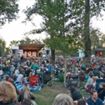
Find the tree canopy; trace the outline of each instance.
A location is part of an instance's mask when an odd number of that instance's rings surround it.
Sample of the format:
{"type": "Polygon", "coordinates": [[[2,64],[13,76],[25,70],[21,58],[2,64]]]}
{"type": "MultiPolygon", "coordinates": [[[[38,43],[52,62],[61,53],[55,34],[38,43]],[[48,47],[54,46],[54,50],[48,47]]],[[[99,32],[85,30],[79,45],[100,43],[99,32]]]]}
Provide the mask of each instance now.
{"type": "MultiPolygon", "coordinates": [[[[28,18],[32,15],[37,13],[41,15],[44,19],[45,20],[43,29],[44,29],[48,32],[51,37],[51,40],[54,40],[53,36],[54,37],[59,36],[61,37],[70,34],[68,35],[72,35],[74,39],[81,36],[81,40],[83,43],[85,51],[86,56],[89,57],[91,54],[91,47],[90,30],[90,19],[94,16],[96,16],[100,14],[102,10],[105,10],[105,0],[59,0],[59,3],[58,0],[37,0],[37,3],[34,4],[33,7],[28,9],[27,12],[27,16],[28,18]]],[[[55,41],[51,41],[53,42],[55,41]]]]}
{"type": "Polygon", "coordinates": [[[6,21],[10,21],[16,17],[16,13],[18,12],[18,7],[17,0],[0,0],[0,25],[4,24],[6,21]]]}
{"type": "Polygon", "coordinates": [[[38,45],[43,44],[41,42],[37,40],[33,40],[28,37],[23,38],[25,39],[17,40],[13,40],[11,41],[9,46],[12,47],[13,46],[17,46],[27,44],[40,44],[38,45]]]}

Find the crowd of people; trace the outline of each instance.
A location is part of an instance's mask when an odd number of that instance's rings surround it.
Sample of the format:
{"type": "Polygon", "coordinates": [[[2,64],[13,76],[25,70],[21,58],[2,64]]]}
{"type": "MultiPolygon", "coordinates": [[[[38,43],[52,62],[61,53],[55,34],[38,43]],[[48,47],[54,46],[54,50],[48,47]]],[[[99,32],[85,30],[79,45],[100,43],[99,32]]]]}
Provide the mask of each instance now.
{"type": "Polygon", "coordinates": [[[0,92],[0,100],[1,104],[0,105],[13,105],[11,104],[5,104],[7,103],[11,103],[11,100],[13,100],[13,103],[18,101],[19,103],[22,102],[23,102],[22,105],[32,105],[30,104],[28,104],[30,101],[24,101],[24,99],[32,99],[31,101],[31,103],[33,102],[34,103],[33,105],[37,105],[32,100],[36,98],[33,96],[35,95],[31,94],[37,91],[40,91],[47,83],[47,82],[51,80],[51,73],[53,69],[52,65],[50,64],[48,60],[44,59],[43,61],[41,58],[41,60],[37,58],[38,59],[27,59],[23,57],[17,57],[19,58],[13,57],[5,57],[0,59],[0,92]],[[23,104],[26,102],[28,103],[27,104],[23,104]],[[7,99],[9,100],[8,102],[6,101],[7,99]],[[12,88],[7,88],[10,87],[12,88]],[[14,98],[16,99],[13,99],[14,98]]]}
{"type": "Polygon", "coordinates": [[[73,62],[72,60],[70,64],[69,62],[69,69],[67,73],[67,82],[68,82],[67,86],[70,90],[72,99],[74,100],[72,101],[76,101],[78,102],[85,97],[85,104],[78,104],[81,105],[101,105],[105,104],[105,60],[103,58],[99,58],[95,57],[89,60],[87,64],[86,63],[86,62],[78,60],[73,59],[73,62]],[[80,89],[82,86],[83,88],[88,95],[87,96],[83,96],[83,94],[80,89]],[[76,83],[74,82],[73,84],[72,80],[73,82],[74,80],[76,81],[76,83]],[[89,99],[88,97],[91,95],[91,96],[89,99]],[[76,78],[77,78],[76,80],[75,79],[76,78]]]}
{"type": "Polygon", "coordinates": [[[70,95],[66,94],[58,94],[55,98],[54,103],[53,101],[53,105],[104,105],[103,101],[99,98],[98,99],[98,95],[97,91],[94,90],[91,94],[91,95],[87,100],[83,98],[77,101],[74,101],[70,95]]]}
{"type": "MultiPolygon", "coordinates": [[[[63,68],[65,64],[65,60],[62,58],[63,59],[58,58],[55,63],[55,65],[52,65],[48,59],[36,58],[38,59],[27,59],[23,57],[19,57],[17,58],[13,56],[11,57],[4,57],[0,59],[0,105],[36,105],[34,92],[39,91],[51,80],[55,78],[59,75],[59,73],[65,72],[63,68]]],[[[57,95],[53,103],[53,105],[104,105],[105,89],[105,63],[103,59],[102,58],[100,59],[95,57],[90,59],[89,64],[89,65],[85,63],[80,59],[72,58],[73,59],[68,59],[66,67],[66,88],[70,90],[70,94],[61,94],[57,95]],[[79,89],[82,85],[86,92],[90,94],[90,97],[85,97],[81,94],[80,89],[79,89]]]]}

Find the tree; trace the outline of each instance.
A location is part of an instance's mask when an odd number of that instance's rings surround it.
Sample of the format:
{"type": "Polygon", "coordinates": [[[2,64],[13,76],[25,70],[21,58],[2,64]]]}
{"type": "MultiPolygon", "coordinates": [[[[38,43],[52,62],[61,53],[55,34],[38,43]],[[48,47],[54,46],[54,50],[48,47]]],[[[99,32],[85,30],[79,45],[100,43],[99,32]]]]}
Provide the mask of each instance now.
{"type": "Polygon", "coordinates": [[[2,39],[0,39],[0,56],[3,56],[5,52],[6,44],[4,40],[2,39]]]}
{"type": "Polygon", "coordinates": [[[77,52],[78,48],[84,47],[83,46],[81,42],[82,41],[78,39],[73,37],[74,36],[67,36],[65,37],[59,37],[51,38],[53,39],[48,38],[44,40],[44,43],[47,43],[47,47],[52,47],[50,48],[57,49],[55,50],[61,53],[59,54],[65,55],[63,56],[72,55],[77,52]]]}
{"type": "Polygon", "coordinates": [[[10,42],[10,46],[9,44],[10,47],[14,46],[18,46],[19,45],[19,41],[13,40],[10,42]]]}
{"type": "Polygon", "coordinates": [[[10,54],[11,50],[9,47],[6,47],[5,52],[6,57],[8,54],[10,54]]]}
{"type": "Polygon", "coordinates": [[[101,33],[101,36],[99,41],[100,45],[100,47],[105,47],[105,34],[101,33]]]}
{"type": "MultiPolygon", "coordinates": [[[[70,37],[74,34],[70,35],[71,34],[66,32],[71,29],[68,28],[71,26],[73,27],[74,23],[72,22],[73,21],[69,22],[69,26],[66,24],[69,18],[68,8],[69,10],[68,6],[67,2],[66,2],[63,0],[59,0],[59,2],[56,0],[38,0],[36,4],[31,8],[30,7],[27,11],[27,15],[29,19],[30,17],[30,16],[36,13],[40,14],[43,17],[44,21],[44,27],[42,27],[42,30],[46,31],[50,36],[51,37],[47,39],[46,44],[51,48],[52,56],[52,61],[54,64],[55,58],[55,49],[58,50],[60,50],[64,52],[62,53],[66,53],[66,52],[71,50],[70,44],[73,43],[70,41],[74,41],[76,39],[75,36],[73,40],[70,39],[73,39],[70,37]],[[68,37],[70,40],[67,40],[68,37]]],[[[36,29],[35,31],[32,31],[36,33],[36,29]]]]}
{"type": "Polygon", "coordinates": [[[100,47],[102,47],[102,44],[100,43],[104,43],[102,42],[104,41],[100,42],[101,40],[100,39],[104,40],[103,39],[105,38],[102,38],[103,34],[97,29],[95,29],[95,30],[91,28],[90,32],[91,44],[92,46],[91,47],[93,51],[97,48],[100,47]]]}
{"type": "Polygon", "coordinates": [[[90,26],[89,28],[90,22],[90,0],[85,0],[85,7],[84,20],[84,33],[83,37],[84,41],[85,55],[87,57],[89,57],[91,54],[91,45],[90,32],[90,26]]]}
{"type": "Polygon", "coordinates": [[[83,23],[83,26],[82,24],[80,25],[83,32],[82,34],[84,35],[82,35],[83,39],[85,52],[86,57],[89,57],[91,54],[91,47],[90,32],[90,21],[93,16],[96,16],[100,14],[102,10],[105,10],[105,0],[77,0],[79,1],[75,0],[70,0],[70,8],[72,9],[69,9],[73,12],[71,12],[73,16],[73,17],[77,17],[75,18],[79,23],[83,23]]]}
{"type": "Polygon", "coordinates": [[[33,7],[28,9],[27,11],[27,15],[29,18],[32,14],[37,13],[44,17],[45,22],[44,23],[44,28],[42,29],[45,29],[51,37],[52,40],[53,38],[53,37],[65,35],[65,32],[71,34],[75,36],[74,38],[77,37],[81,36],[84,38],[80,39],[83,41],[84,45],[85,53],[86,57],[89,57],[91,54],[91,48],[90,31],[90,20],[92,17],[97,15],[100,14],[102,9],[105,10],[104,8],[105,6],[105,0],[67,0],[67,2],[64,1],[66,0],[59,0],[59,3],[58,0],[37,0],[37,2],[33,7]],[[71,22],[68,22],[69,21],[71,22]],[[69,32],[66,32],[67,31],[69,32]]]}
{"type": "Polygon", "coordinates": [[[17,40],[18,41],[14,40],[10,42],[10,47],[15,46],[17,46],[27,44],[35,44],[36,43],[40,45],[41,44],[42,44],[40,41],[36,40],[32,40],[28,37],[23,38],[25,39],[17,40]]]}
{"type": "Polygon", "coordinates": [[[0,25],[4,24],[6,21],[10,21],[16,17],[16,13],[18,12],[18,6],[16,2],[18,0],[0,0],[0,25]]]}
{"type": "MultiPolygon", "coordinates": [[[[29,17],[33,14],[33,10],[35,14],[36,10],[37,10],[37,13],[41,15],[42,16],[43,16],[45,22],[44,23],[44,27],[43,27],[50,36],[50,44],[48,45],[51,45],[51,42],[54,42],[54,40],[58,39],[55,37],[64,36],[64,25],[65,19],[64,15],[66,7],[66,6],[63,0],[60,0],[59,2],[55,0],[38,0],[37,4],[35,4],[33,8],[28,10],[27,15],[29,17]]],[[[55,60],[55,48],[51,46],[49,47],[51,47],[52,57],[52,62],[56,61],[55,60]]]]}
{"type": "Polygon", "coordinates": [[[105,0],[91,0],[93,1],[89,0],[85,0],[85,7],[84,22],[84,37],[85,51],[86,57],[89,57],[91,54],[91,46],[90,31],[90,22],[91,16],[95,16],[94,15],[101,12],[101,9],[105,9],[102,7],[105,7],[105,0]]]}

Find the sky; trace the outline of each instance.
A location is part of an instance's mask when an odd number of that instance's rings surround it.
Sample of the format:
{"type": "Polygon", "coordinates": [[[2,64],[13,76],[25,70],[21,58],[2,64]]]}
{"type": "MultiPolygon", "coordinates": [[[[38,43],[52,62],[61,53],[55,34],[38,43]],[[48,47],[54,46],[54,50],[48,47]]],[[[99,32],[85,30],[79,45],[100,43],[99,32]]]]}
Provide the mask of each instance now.
{"type": "MultiPolygon", "coordinates": [[[[20,10],[18,15],[20,16],[15,20],[11,21],[13,22],[8,23],[7,22],[4,26],[0,27],[0,37],[4,39],[6,41],[7,45],[8,46],[10,42],[10,41],[15,40],[20,40],[24,38],[25,37],[24,34],[25,33],[30,31],[31,29],[36,28],[40,28],[40,25],[43,20],[42,17],[41,17],[38,15],[34,16],[35,26],[34,28],[33,26],[30,22],[24,23],[22,23],[26,17],[24,13],[23,12],[24,8],[25,10],[26,8],[31,6],[35,1],[36,0],[19,0],[19,6],[20,10]]],[[[98,20],[95,18],[93,18],[91,22],[92,22],[92,26],[95,28],[97,28],[103,33],[105,33],[105,12],[102,13],[104,14],[102,19],[98,19],[98,20]]],[[[46,34],[44,33],[40,34],[41,35],[37,34],[29,37],[31,38],[40,40],[45,38],[46,34]]]]}
{"type": "MultiPolygon", "coordinates": [[[[18,18],[17,19],[12,21],[13,22],[8,23],[7,22],[4,26],[0,27],[0,37],[4,39],[6,41],[7,45],[8,46],[10,42],[10,41],[15,40],[19,40],[24,38],[25,37],[24,33],[26,33],[35,28],[40,28],[40,25],[42,21],[42,17],[38,15],[34,16],[35,26],[34,28],[32,24],[33,23],[28,22],[26,23],[22,23],[26,17],[26,16],[23,12],[24,8],[25,10],[26,8],[31,6],[35,1],[36,0],[19,0],[19,8],[20,10],[18,14],[18,18]]],[[[41,35],[37,34],[32,36],[28,36],[31,37],[34,39],[36,39],[40,40],[45,38],[45,33],[44,33],[40,34],[41,35]]]]}

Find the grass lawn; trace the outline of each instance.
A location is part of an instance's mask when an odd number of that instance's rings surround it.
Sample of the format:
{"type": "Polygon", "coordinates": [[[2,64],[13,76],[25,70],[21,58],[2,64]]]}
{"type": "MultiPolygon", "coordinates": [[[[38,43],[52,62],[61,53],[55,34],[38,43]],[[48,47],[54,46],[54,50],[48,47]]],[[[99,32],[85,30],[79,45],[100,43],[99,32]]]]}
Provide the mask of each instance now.
{"type": "MultiPolygon", "coordinates": [[[[64,87],[63,83],[58,82],[54,82],[52,86],[45,86],[40,92],[36,93],[35,92],[36,101],[38,105],[52,105],[53,102],[56,95],[60,93],[65,93],[69,94],[69,91],[64,87]]],[[[84,90],[83,86],[84,88],[84,83],[79,87],[81,88],[79,88],[81,93],[84,97],[88,97],[90,95],[84,90]]]]}
{"type": "Polygon", "coordinates": [[[49,87],[51,86],[45,86],[39,93],[35,93],[36,101],[38,105],[52,105],[54,99],[57,94],[62,93],[68,93],[69,95],[69,91],[66,89],[65,88],[63,85],[63,83],[62,83],[57,82],[52,85],[54,86],[49,87]]]}

